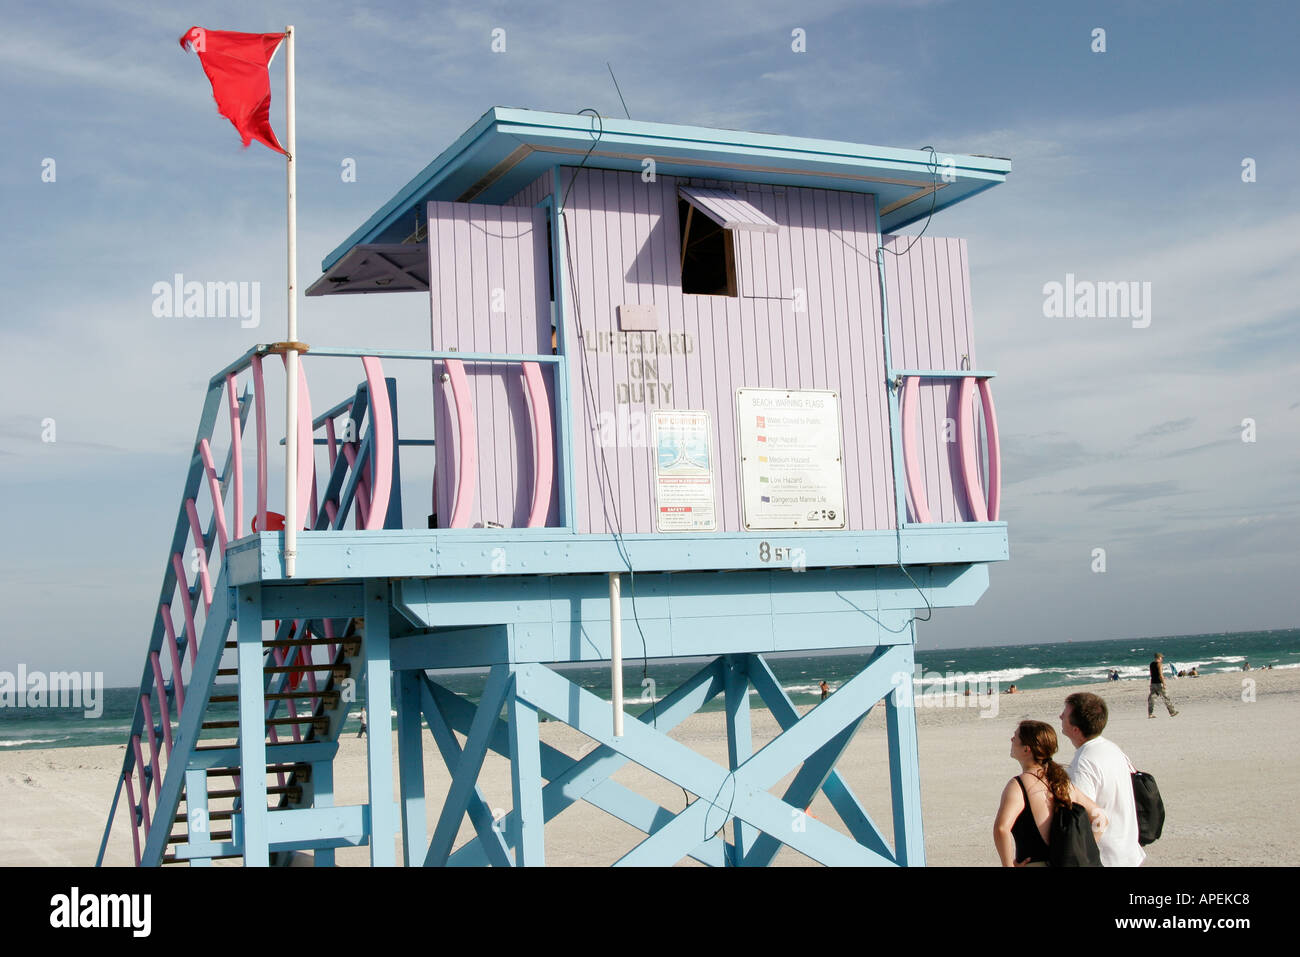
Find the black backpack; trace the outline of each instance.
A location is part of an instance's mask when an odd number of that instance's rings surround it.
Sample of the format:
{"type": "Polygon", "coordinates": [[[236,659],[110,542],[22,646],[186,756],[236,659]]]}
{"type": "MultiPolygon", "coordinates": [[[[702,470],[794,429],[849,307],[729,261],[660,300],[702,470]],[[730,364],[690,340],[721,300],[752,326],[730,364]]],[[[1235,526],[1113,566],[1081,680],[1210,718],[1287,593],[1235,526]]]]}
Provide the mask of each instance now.
{"type": "Polygon", "coordinates": [[[1132,781],[1139,835],[1139,844],[1143,846],[1149,845],[1161,837],[1165,815],[1163,802],[1155,780],[1149,773],[1134,770],[1132,774],[1132,781]]]}
{"type": "Polygon", "coordinates": [[[1077,803],[1067,806],[1057,802],[1053,812],[1049,835],[1049,863],[1051,867],[1102,867],[1098,845],[1094,837],[1088,813],[1083,806],[1077,803]]]}

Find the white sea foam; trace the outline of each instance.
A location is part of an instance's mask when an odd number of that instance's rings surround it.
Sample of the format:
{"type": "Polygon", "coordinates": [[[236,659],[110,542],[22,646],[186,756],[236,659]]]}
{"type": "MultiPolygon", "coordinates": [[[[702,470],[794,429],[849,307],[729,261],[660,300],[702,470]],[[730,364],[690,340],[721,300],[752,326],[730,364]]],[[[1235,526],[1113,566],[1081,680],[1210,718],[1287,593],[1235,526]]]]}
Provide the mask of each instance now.
{"type": "Polygon", "coordinates": [[[46,739],[42,737],[35,739],[18,739],[10,741],[0,741],[0,748],[5,747],[15,747],[32,744],[39,744],[52,743],[65,739],[61,738],[46,739]]]}

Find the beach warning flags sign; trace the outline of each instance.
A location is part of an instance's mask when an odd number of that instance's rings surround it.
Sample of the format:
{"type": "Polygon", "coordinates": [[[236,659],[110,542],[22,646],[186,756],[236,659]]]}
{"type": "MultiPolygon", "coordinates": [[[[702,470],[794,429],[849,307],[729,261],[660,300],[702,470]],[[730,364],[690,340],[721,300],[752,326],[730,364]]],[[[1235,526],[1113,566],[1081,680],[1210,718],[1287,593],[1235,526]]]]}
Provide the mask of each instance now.
{"type": "Polygon", "coordinates": [[[210,30],[195,26],[183,34],[179,41],[182,49],[193,49],[210,81],[219,112],[230,120],[240,135],[244,148],[255,138],[276,152],[288,155],[277,139],[269,118],[271,96],[268,66],[286,33],[256,34],[210,30]]]}

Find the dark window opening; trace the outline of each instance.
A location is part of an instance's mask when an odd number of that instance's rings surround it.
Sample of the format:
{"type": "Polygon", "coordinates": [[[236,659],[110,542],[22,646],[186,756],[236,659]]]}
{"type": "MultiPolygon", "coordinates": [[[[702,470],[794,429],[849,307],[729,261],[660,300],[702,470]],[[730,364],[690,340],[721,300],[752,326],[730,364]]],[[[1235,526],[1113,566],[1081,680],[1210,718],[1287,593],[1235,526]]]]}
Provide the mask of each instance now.
{"type": "Polygon", "coordinates": [[[682,294],[737,296],[734,246],[732,232],[720,226],[685,200],[679,199],[679,224],[682,254],[681,263],[682,294]]]}

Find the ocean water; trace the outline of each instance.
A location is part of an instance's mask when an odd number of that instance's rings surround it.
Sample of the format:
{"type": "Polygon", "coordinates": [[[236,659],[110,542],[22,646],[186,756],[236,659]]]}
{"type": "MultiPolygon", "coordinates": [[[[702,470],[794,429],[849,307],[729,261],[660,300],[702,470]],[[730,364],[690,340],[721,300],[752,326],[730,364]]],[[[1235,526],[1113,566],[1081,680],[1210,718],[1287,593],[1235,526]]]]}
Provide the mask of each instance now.
{"type": "MultiPolygon", "coordinates": [[[[1300,629],[1095,641],[1010,645],[969,648],[918,649],[917,661],[927,686],[936,674],[1004,688],[1013,683],[1023,690],[1103,682],[1111,668],[1119,671],[1122,680],[1145,681],[1154,652],[1163,651],[1165,663],[1183,671],[1195,667],[1204,675],[1242,670],[1243,665],[1300,668],[1300,629]]],[[[81,709],[27,708],[0,705],[0,749],[32,749],[126,743],[137,693],[135,688],[104,689],[101,716],[90,719],[81,709]]],[[[817,702],[820,682],[825,679],[833,690],[860,671],[867,654],[769,656],[767,660],[787,695],[799,706],[817,702]]],[[[700,669],[703,660],[641,660],[634,658],[637,642],[635,632],[625,635],[624,687],[627,710],[635,715],[662,698],[700,669]]],[[[562,666],[557,669],[576,684],[607,700],[610,695],[610,675],[607,666],[562,666]]],[[[434,679],[454,692],[476,701],[486,677],[481,671],[437,674],[434,679]]],[[[236,704],[215,705],[212,718],[238,718],[236,704]]],[[[354,735],[360,726],[354,709],[344,733],[354,735]]],[[[703,710],[722,709],[721,695],[703,710]]],[[[764,706],[751,689],[751,705],[764,706]]]]}

